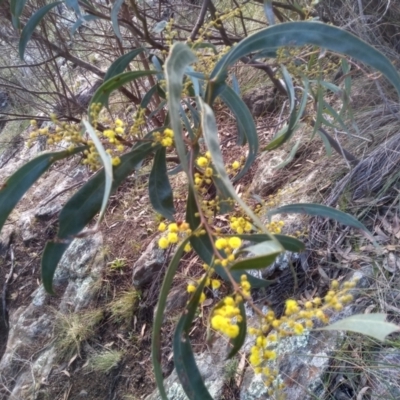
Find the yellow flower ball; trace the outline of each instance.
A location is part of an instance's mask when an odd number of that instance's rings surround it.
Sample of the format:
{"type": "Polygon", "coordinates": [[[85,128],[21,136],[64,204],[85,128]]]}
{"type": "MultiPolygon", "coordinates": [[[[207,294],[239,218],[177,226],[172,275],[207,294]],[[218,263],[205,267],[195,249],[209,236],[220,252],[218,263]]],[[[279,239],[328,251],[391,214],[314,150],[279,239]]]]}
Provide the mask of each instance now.
{"type": "Polygon", "coordinates": [[[221,282],[220,281],[216,279],[212,279],[211,282],[211,286],[213,290],[216,290],[220,288],[221,284],[221,282]]]}
{"type": "Polygon", "coordinates": [[[159,239],[158,244],[161,249],[164,249],[168,248],[169,244],[169,242],[167,238],[163,237],[159,239]]]}
{"type": "Polygon", "coordinates": [[[172,129],[171,129],[168,128],[164,130],[164,134],[166,137],[173,138],[174,134],[172,129]]]}
{"type": "Polygon", "coordinates": [[[231,166],[232,166],[232,169],[237,170],[240,166],[240,162],[238,161],[234,161],[231,166]]]}
{"type": "Polygon", "coordinates": [[[207,166],[209,162],[207,158],[205,157],[199,157],[197,160],[197,165],[202,168],[208,167],[207,166]]]}
{"type": "Polygon", "coordinates": [[[158,229],[160,232],[164,232],[166,229],[166,224],[163,222],[161,222],[158,227],[158,229]]]}
{"type": "Polygon", "coordinates": [[[229,245],[231,248],[236,249],[240,247],[242,243],[241,239],[238,237],[230,237],[228,241],[229,245]]]}
{"type": "Polygon", "coordinates": [[[121,162],[120,158],[117,156],[118,157],[113,157],[112,160],[112,165],[114,166],[118,166],[121,162]]]}
{"type": "Polygon", "coordinates": [[[196,288],[196,286],[192,284],[189,284],[187,287],[187,292],[190,293],[191,293],[195,292],[196,288]]]}
{"type": "Polygon", "coordinates": [[[199,300],[199,302],[200,304],[204,302],[206,299],[206,295],[203,293],[202,292],[199,300]]]}
{"type": "Polygon", "coordinates": [[[215,243],[215,245],[218,250],[223,250],[226,246],[227,248],[228,242],[225,238],[218,238],[215,243]]]}
{"type": "Polygon", "coordinates": [[[173,142],[174,141],[170,138],[168,137],[161,140],[161,145],[164,147],[168,147],[172,146],[173,142]]]}
{"type": "Polygon", "coordinates": [[[169,232],[167,238],[169,242],[169,243],[173,243],[174,244],[178,242],[179,238],[177,233],[173,232],[169,232]]]}

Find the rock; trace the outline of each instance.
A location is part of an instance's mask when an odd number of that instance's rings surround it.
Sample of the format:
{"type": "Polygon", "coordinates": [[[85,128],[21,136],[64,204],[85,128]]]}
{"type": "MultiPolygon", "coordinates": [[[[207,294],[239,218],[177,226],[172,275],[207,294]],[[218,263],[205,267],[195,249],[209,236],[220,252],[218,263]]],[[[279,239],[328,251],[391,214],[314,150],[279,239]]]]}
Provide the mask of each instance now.
{"type": "Polygon", "coordinates": [[[36,217],[44,220],[48,220],[59,213],[64,205],[71,195],[71,191],[64,189],[72,188],[81,182],[87,176],[87,172],[82,168],[77,168],[71,175],[70,177],[67,177],[63,174],[52,174],[50,179],[45,179],[41,181],[41,185],[37,187],[34,193],[35,198],[41,199],[34,212],[36,217]]]}
{"type": "Polygon", "coordinates": [[[103,239],[101,233],[96,234],[96,235],[82,239],[75,239],[65,253],[58,266],[53,279],[53,286],[68,284],[58,307],[62,312],[71,311],[77,312],[87,307],[89,303],[98,289],[97,283],[101,277],[101,272],[104,268],[105,262],[102,250],[103,239]]]}
{"type": "Polygon", "coordinates": [[[165,309],[165,314],[170,314],[168,313],[179,311],[183,309],[189,299],[189,294],[186,290],[185,288],[180,287],[179,287],[172,288],[167,297],[165,309]]]}
{"type": "Polygon", "coordinates": [[[277,99],[277,95],[274,90],[267,86],[257,88],[246,94],[242,98],[244,102],[248,107],[250,111],[254,117],[259,117],[263,115],[268,112],[273,112],[278,108],[277,99]]]}
{"type": "MultiPolygon", "coordinates": [[[[195,355],[195,359],[201,375],[208,390],[211,396],[215,400],[217,400],[221,397],[224,384],[224,370],[226,362],[227,348],[226,341],[220,338],[213,344],[211,351],[207,351],[199,355],[195,355]]],[[[182,388],[175,370],[165,381],[164,385],[166,389],[168,399],[173,400],[187,400],[187,397],[182,388]]],[[[145,398],[145,400],[161,400],[157,388],[153,393],[145,398]]]]}
{"type": "Polygon", "coordinates": [[[35,226],[36,219],[32,210],[28,210],[21,214],[17,224],[23,241],[26,246],[32,241],[39,237],[41,233],[35,226]]]}
{"type": "Polygon", "coordinates": [[[147,247],[141,256],[135,263],[133,267],[133,285],[139,288],[142,287],[153,280],[157,275],[166,261],[166,252],[158,247],[158,240],[153,240],[147,247]]]}
{"type": "Polygon", "coordinates": [[[15,227],[12,225],[4,225],[0,233],[0,256],[4,256],[7,251],[11,243],[13,236],[15,232],[15,227]]]}
{"type": "Polygon", "coordinates": [[[288,154],[286,150],[281,147],[273,152],[265,152],[260,155],[259,160],[258,167],[255,175],[258,179],[254,179],[249,189],[250,192],[258,195],[262,197],[271,194],[275,192],[282,183],[277,181],[276,177],[277,171],[276,167],[283,162],[287,158],[288,154]]]}
{"type": "MultiPolygon", "coordinates": [[[[41,285],[32,295],[31,303],[11,312],[9,318],[10,328],[6,350],[0,362],[0,374],[8,385],[7,390],[11,399],[35,400],[42,384],[46,382],[54,367],[56,354],[56,349],[51,342],[54,326],[54,316],[49,309],[44,307],[50,298],[41,285]],[[37,348],[38,343],[41,347],[39,352],[37,348]],[[51,344],[42,345],[47,342],[51,344]]],[[[96,285],[101,279],[102,273],[105,267],[105,261],[101,250],[103,242],[102,235],[99,233],[94,236],[82,239],[75,239],[63,256],[56,271],[54,278],[55,289],[61,285],[68,284],[60,300],[58,311],[63,312],[77,312],[88,306],[100,285],[96,285]]]]}

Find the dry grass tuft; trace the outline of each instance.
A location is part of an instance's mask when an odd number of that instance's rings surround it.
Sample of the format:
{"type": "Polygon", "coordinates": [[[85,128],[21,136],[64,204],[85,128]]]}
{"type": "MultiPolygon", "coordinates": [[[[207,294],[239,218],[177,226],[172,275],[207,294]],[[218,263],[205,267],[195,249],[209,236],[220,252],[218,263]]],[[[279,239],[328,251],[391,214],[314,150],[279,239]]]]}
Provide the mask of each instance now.
{"type": "Polygon", "coordinates": [[[81,344],[85,341],[91,338],[94,334],[96,325],[100,322],[103,317],[103,310],[92,310],[88,312],[64,314],[60,312],[56,312],[55,331],[55,344],[60,358],[69,357],[76,353],[80,353],[81,344]]]}
{"type": "Polygon", "coordinates": [[[129,325],[131,324],[134,314],[137,308],[140,297],[140,292],[133,288],[130,289],[118,295],[116,299],[109,304],[108,308],[111,314],[111,317],[114,321],[119,322],[127,323],[129,325]]]}
{"type": "Polygon", "coordinates": [[[90,356],[87,365],[88,370],[104,373],[107,373],[118,366],[122,359],[124,352],[115,350],[105,350],[94,354],[90,356]]]}

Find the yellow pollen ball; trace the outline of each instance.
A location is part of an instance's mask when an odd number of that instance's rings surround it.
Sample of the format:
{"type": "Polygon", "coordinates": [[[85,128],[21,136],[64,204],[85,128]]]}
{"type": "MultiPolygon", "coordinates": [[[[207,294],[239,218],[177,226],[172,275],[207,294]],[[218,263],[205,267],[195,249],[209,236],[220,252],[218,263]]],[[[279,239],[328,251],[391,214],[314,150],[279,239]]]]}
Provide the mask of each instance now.
{"type": "Polygon", "coordinates": [[[192,284],[189,284],[187,287],[187,291],[188,293],[192,293],[195,292],[196,288],[197,287],[192,284]]]}
{"type": "Polygon", "coordinates": [[[178,236],[178,234],[174,232],[169,232],[167,238],[170,243],[177,243],[179,239],[178,236]]]}
{"type": "Polygon", "coordinates": [[[232,164],[232,169],[236,170],[237,169],[240,167],[240,162],[238,161],[234,161],[232,164]]]}
{"type": "Polygon", "coordinates": [[[223,250],[226,246],[227,248],[228,243],[226,239],[224,238],[220,238],[216,240],[215,245],[218,250],[223,250]]]}
{"type": "Polygon", "coordinates": [[[236,249],[240,247],[242,243],[241,239],[238,237],[231,237],[228,242],[230,247],[234,249],[236,249]]]}
{"type": "Polygon", "coordinates": [[[209,162],[207,158],[205,157],[199,157],[197,160],[197,165],[202,168],[208,167],[207,166],[209,162]]]}
{"type": "Polygon", "coordinates": [[[159,239],[158,244],[161,249],[164,249],[168,248],[169,244],[169,242],[167,238],[163,237],[159,239]]]}
{"type": "Polygon", "coordinates": [[[112,160],[112,165],[114,166],[118,166],[121,162],[120,158],[117,156],[118,157],[114,157],[112,160]]]}
{"type": "Polygon", "coordinates": [[[211,286],[213,290],[216,290],[220,288],[221,284],[221,282],[220,281],[216,279],[212,279],[211,282],[211,286]]]}

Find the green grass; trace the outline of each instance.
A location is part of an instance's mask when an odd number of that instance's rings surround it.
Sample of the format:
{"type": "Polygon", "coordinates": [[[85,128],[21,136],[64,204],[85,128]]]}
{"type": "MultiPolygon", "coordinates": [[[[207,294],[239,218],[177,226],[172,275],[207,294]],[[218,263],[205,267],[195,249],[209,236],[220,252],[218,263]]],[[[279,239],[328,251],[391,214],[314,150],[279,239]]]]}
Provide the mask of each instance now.
{"type": "Polygon", "coordinates": [[[111,302],[108,306],[108,308],[111,314],[111,317],[115,322],[131,324],[135,312],[137,308],[140,297],[140,292],[133,288],[119,294],[116,299],[111,302]]]}
{"type": "Polygon", "coordinates": [[[90,356],[87,364],[87,368],[93,371],[104,373],[106,373],[117,367],[122,359],[124,352],[115,350],[106,350],[96,353],[90,356]]]}

